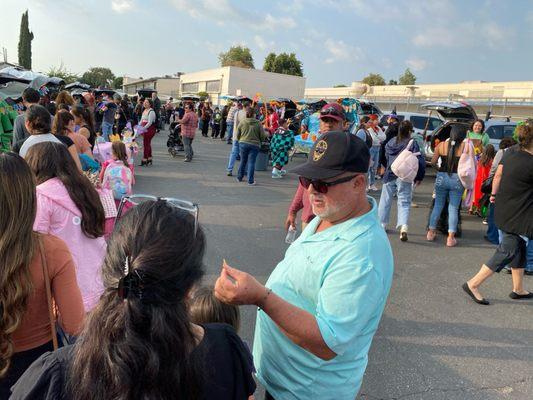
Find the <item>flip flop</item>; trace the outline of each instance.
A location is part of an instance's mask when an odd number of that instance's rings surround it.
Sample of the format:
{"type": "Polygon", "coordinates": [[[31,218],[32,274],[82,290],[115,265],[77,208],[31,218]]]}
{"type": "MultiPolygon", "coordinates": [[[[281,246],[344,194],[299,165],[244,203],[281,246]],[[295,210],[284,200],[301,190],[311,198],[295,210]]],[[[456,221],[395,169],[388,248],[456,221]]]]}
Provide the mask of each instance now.
{"type": "Polygon", "coordinates": [[[487,300],[483,298],[480,300],[476,298],[476,297],[470,289],[467,283],[464,283],[462,286],[463,290],[477,303],[483,305],[487,305],[491,304],[487,300]]]}

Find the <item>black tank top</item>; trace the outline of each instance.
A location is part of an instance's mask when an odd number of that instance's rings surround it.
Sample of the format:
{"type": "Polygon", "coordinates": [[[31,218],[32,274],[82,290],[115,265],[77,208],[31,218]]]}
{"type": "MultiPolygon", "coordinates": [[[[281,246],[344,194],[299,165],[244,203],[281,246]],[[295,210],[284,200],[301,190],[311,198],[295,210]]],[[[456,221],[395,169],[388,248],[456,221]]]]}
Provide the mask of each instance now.
{"type": "Polygon", "coordinates": [[[440,166],[438,171],[440,172],[453,173],[457,173],[459,158],[461,157],[456,157],[453,163],[451,171],[448,170],[448,157],[443,155],[440,156],[441,160],[441,166],[440,166]]]}

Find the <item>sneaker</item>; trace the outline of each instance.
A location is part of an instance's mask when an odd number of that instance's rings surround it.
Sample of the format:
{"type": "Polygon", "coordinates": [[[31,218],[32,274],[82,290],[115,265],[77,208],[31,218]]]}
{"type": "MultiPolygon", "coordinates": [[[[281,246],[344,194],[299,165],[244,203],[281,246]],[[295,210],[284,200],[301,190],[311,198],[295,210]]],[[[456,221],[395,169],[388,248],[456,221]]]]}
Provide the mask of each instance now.
{"type": "Polygon", "coordinates": [[[404,225],[401,227],[400,234],[400,239],[403,243],[404,242],[408,241],[408,238],[407,233],[408,229],[406,225],[404,225]]]}
{"type": "Polygon", "coordinates": [[[242,181],[242,179],[240,179],[237,177],[235,178],[238,183],[241,183],[242,181]]]}
{"type": "Polygon", "coordinates": [[[280,172],[282,176],[285,176],[287,173],[287,171],[283,169],[282,168],[280,172]]]}
{"type": "Polygon", "coordinates": [[[184,162],[191,162],[191,159],[190,158],[186,158],[185,157],[184,162]]]}
{"type": "Polygon", "coordinates": [[[482,220],[482,224],[487,225],[488,225],[488,221],[487,218],[485,218],[482,220]]]}
{"type": "Polygon", "coordinates": [[[228,171],[227,174],[227,176],[232,177],[230,176],[234,176],[232,174],[232,171],[228,171]]]}
{"type": "Polygon", "coordinates": [[[272,179],[281,179],[283,178],[282,174],[280,174],[272,173],[272,179]]]}
{"type": "Polygon", "coordinates": [[[248,186],[256,186],[256,182],[255,181],[251,183],[248,183],[248,186]]]}
{"type": "Polygon", "coordinates": [[[371,191],[378,191],[378,189],[375,185],[374,183],[373,185],[371,185],[367,188],[371,191]]]}

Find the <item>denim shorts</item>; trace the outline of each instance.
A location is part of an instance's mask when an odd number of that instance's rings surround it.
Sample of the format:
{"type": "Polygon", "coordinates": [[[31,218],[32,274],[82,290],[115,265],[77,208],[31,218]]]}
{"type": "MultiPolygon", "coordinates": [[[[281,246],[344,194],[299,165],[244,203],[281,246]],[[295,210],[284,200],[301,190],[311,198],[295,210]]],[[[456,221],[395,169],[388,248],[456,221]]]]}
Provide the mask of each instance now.
{"type": "Polygon", "coordinates": [[[525,240],[518,235],[506,232],[502,232],[502,239],[494,254],[486,264],[492,271],[499,272],[507,265],[513,268],[525,268],[527,257],[527,244],[525,240]]]}

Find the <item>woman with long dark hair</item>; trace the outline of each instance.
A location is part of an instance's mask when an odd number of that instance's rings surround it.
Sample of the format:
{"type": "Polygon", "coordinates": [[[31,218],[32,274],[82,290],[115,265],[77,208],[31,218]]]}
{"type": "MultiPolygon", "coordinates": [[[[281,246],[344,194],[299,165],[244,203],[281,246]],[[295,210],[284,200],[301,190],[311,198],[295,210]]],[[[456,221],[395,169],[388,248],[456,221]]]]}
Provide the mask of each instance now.
{"type": "Polygon", "coordinates": [[[188,310],[188,297],[203,275],[203,259],[205,248],[205,236],[193,215],[164,201],[144,202],[133,208],[120,220],[110,241],[103,267],[105,289],[97,306],[88,318],[85,328],[76,344],[44,356],[33,364],[15,386],[13,399],[26,399],[37,393],[50,393],[49,399],[81,400],[104,399],[218,399],[246,399],[254,392],[255,384],[252,375],[252,364],[243,343],[229,325],[219,324],[196,325],[191,322],[188,310]]]}
{"type": "Polygon", "coordinates": [[[33,227],[37,204],[35,182],[32,172],[24,160],[14,153],[0,154],[0,327],[0,399],[9,398],[10,388],[33,362],[44,353],[53,350],[51,321],[48,307],[46,281],[50,284],[51,297],[56,305],[60,317],[60,323],[65,332],[75,335],[80,331],[84,315],[81,295],[76,280],[74,263],[66,245],[62,240],[50,235],[40,235],[33,231],[33,227]]]}
{"type": "Polygon", "coordinates": [[[64,137],[70,138],[74,144],[78,155],[84,154],[87,158],[93,159],[93,155],[91,146],[88,140],[82,135],[74,131],[75,125],[75,118],[71,113],[65,110],[61,110],[57,112],[52,125],[52,131],[60,141],[64,137]]]}
{"type": "Polygon", "coordinates": [[[435,184],[435,203],[429,219],[429,229],[427,233],[427,241],[434,241],[436,237],[437,223],[447,200],[448,202],[448,229],[447,246],[452,247],[457,244],[455,236],[457,231],[459,211],[463,193],[465,189],[457,173],[458,166],[460,157],[463,152],[465,145],[472,146],[471,143],[465,143],[466,133],[465,127],[458,124],[452,126],[449,139],[439,143],[435,149],[431,164],[436,167],[440,157],[441,163],[437,173],[435,184]]]}
{"type": "Polygon", "coordinates": [[[418,171],[413,181],[404,181],[396,176],[392,171],[391,166],[398,156],[409,146],[409,150],[414,153],[419,153],[420,149],[417,142],[412,137],[413,127],[410,121],[402,121],[399,126],[398,135],[390,140],[386,145],[385,150],[387,165],[383,178],[383,184],[381,196],[379,202],[378,212],[381,224],[385,230],[389,222],[389,218],[394,194],[397,194],[397,221],[396,228],[400,228],[400,239],[404,242],[408,240],[408,223],[412,199],[413,185],[419,185],[425,175],[425,161],[422,155],[418,154],[418,171]]]}
{"type": "Polygon", "coordinates": [[[143,157],[140,166],[151,165],[152,163],[152,153],[151,142],[156,132],[157,125],[156,122],[157,117],[155,112],[153,108],[153,103],[152,99],[146,98],[143,103],[144,110],[139,124],[146,129],[143,135],[143,157]]]}
{"type": "Polygon", "coordinates": [[[71,112],[75,119],[75,124],[80,126],[78,133],[84,136],[89,142],[92,148],[94,147],[96,139],[96,135],[94,127],[94,119],[92,113],[88,107],[77,105],[71,111],[71,112]]]}
{"type": "Polygon", "coordinates": [[[95,306],[103,289],[100,273],[102,261],[105,255],[106,245],[104,237],[104,224],[105,214],[100,198],[96,190],[89,180],[76,169],[64,146],[54,143],[42,143],[34,146],[29,150],[26,159],[37,179],[37,212],[34,225],[36,231],[52,234],[64,240],[71,252],[76,265],[78,283],[81,290],[85,308],[88,312],[95,306]]]}

